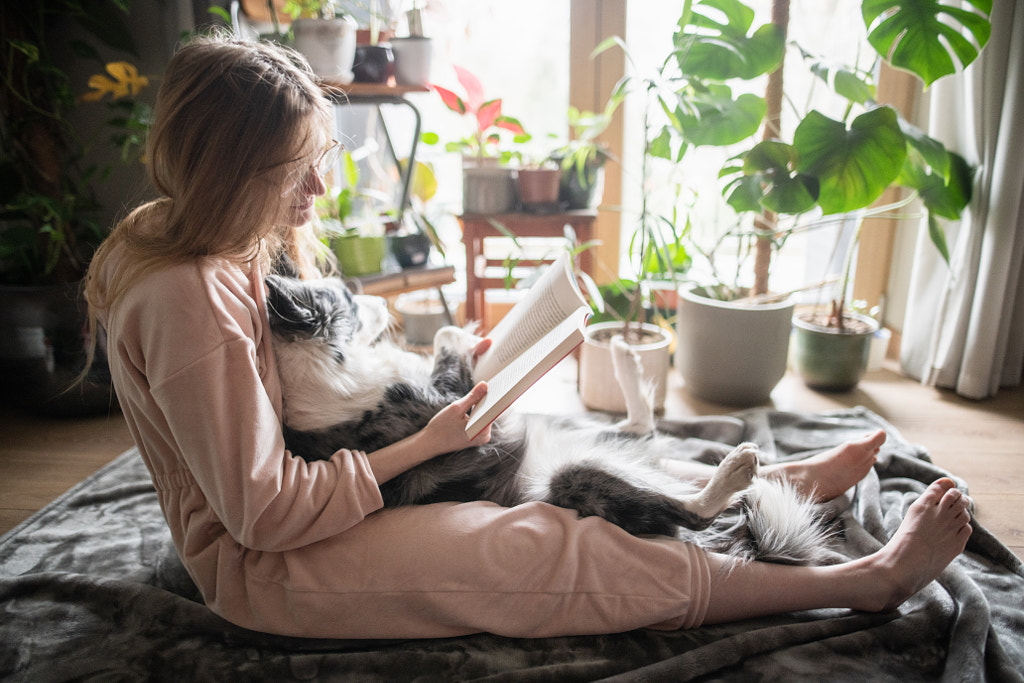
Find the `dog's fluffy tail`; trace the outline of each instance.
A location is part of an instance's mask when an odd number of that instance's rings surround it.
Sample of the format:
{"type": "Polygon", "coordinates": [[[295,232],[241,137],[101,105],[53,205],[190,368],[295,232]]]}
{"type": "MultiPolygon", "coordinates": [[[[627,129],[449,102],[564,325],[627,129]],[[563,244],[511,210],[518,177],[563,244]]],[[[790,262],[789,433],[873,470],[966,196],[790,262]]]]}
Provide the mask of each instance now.
{"type": "Polygon", "coordinates": [[[743,495],[739,508],[735,511],[723,513],[710,528],[697,534],[690,540],[711,551],[727,554],[745,561],[759,560],[790,564],[812,565],[830,563],[835,555],[828,545],[835,532],[826,519],[825,508],[803,497],[788,482],[757,478],[743,495]]]}

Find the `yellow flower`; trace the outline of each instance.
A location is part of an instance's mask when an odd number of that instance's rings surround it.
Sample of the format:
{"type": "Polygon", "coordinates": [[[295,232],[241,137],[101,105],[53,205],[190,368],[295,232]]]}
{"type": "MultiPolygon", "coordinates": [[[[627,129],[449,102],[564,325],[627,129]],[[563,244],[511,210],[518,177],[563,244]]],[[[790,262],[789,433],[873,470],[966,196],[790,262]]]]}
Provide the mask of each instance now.
{"type": "Polygon", "coordinates": [[[107,63],[105,67],[107,72],[112,76],[113,80],[102,74],[93,74],[88,81],[88,85],[93,90],[80,96],[83,101],[100,101],[108,92],[114,100],[130,95],[135,96],[144,88],[149,85],[149,79],[144,76],[140,76],[136,67],[130,63],[122,61],[107,63]]]}

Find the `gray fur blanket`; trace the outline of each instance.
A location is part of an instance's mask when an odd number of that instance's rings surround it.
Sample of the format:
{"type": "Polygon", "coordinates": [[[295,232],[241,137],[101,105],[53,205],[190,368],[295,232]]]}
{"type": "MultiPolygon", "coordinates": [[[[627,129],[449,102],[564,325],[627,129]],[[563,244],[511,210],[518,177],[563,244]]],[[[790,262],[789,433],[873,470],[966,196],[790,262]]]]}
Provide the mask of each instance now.
{"type": "MultiPolygon", "coordinates": [[[[37,682],[75,680],[163,680],[546,681],[643,680],[817,681],[1024,680],[1024,570],[1020,561],[977,524],[967,550],[940,577],[896,612],[876,615],[842,610],[818,610],[676,632],[637,631],[606,636],[516,640],[484,634],[443,640],[377,641],[301,640],[246,631],[224,622],[205,608],[173,552],[147,472],[136,451],[127,452],[0,539],[0,679],[37,682]]],[[[877,465],[838,513],[837,553],[850,558],[874,551],[895,530],[912,500],[934,479],[949,474],[934,466],[921,448],[911,445],[879,417],[863,409],[816,415],[781,413],[760,409],[724,417],[665,422],[660,427],[684,439],[693,457],[712,461],[741,440],[754,441],[777,460],[800,458],[882,426],[890,433],[877,465]]]]}

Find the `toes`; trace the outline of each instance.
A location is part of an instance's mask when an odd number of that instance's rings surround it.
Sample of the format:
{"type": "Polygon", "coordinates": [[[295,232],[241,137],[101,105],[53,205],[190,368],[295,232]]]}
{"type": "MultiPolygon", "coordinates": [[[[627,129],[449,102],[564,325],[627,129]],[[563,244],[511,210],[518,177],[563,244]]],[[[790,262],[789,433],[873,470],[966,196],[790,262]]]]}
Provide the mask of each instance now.
{"type": "Polygon", "coordinates": [[[950,479],[945,477],[932,482],[920,498],[932,504],[937,504],[942,500],[945,495],[951,491],[955,491],[955,483],[950,479]]]}

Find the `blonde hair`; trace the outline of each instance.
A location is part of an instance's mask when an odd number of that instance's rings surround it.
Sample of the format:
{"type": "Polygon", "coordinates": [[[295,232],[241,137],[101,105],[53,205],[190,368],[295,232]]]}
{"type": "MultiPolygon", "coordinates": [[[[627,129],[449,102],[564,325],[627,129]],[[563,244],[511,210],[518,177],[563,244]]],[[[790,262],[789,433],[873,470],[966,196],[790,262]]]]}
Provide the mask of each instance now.
{"type": "Polygon", "coordinates": [[[310,227],[278,229],[285,207],[280,194],[290,180],[307,171],[311,143],[329,136],[333,109],[306,61],[298,53],[270,44],[237,40],[225,35],[198,37],[181,47],[171,59],[158,92],[147,143],[147,171],[161,198],[136,208],[116,226],[92,259],[84,287],[93,329],[98,311],[111,308],[142,275],[174,263],[218,256],[246,261],[259,259],[265,263],[286,252],[308,277],[316,267],[311,253],[318,244],[310,227]],[[122,266],[108,278],[97,277],[113,250],[127,250],[122,266]]]}

